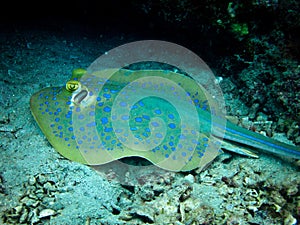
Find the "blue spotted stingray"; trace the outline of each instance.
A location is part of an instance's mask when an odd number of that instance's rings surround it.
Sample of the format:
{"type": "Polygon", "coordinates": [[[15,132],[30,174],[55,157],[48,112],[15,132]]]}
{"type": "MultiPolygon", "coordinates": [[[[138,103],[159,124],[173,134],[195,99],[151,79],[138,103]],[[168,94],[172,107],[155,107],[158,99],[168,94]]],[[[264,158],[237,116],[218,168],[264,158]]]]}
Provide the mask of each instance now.
{"type": "Polygon", "coordinates": [[[212,100],[209,96],[192,78],[175,72],[160,70],[127,70],[123,69],[115,71],[108,78],[104,71],[87,75],[86,70],[76,69],[65,87],[48,87],[36,93],[31,97],[30,106],[32,113],[40,128],[54,148],[65,157],[71,160],[90,165],[101,165],[121,158],[133,156],[141,157],[164,169],[174,171],[189,171],[196,168],[203,168],[222,152],[222,148],[252,157],[258,156],[249,150],[249,146],[269,152],[300,159],[300,151],[298,147],[289,145],[239,127],[221,118],[214,116],[212,100]]]}

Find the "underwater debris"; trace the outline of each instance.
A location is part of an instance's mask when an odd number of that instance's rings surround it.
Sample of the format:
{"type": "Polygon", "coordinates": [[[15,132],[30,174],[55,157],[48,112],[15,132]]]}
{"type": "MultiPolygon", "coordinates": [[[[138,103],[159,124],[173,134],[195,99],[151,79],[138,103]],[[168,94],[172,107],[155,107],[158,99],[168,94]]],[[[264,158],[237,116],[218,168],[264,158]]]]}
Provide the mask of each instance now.
{"type": "Polygon", "coordinates": [[[43,174],[38,174],[29,178],[27,183],[24,184],[24,193],[19,200],[19,204],[16,206],[5,211],[2,216],[3,221],[7,224],[36,224],[44,220],[47,220],[56,215],[61,211],[62,207],[60,204],[56,204],[55,197],[58,192],[58,188],[56,184],[52,181],[47,179],[47,176],[43,174]]]}

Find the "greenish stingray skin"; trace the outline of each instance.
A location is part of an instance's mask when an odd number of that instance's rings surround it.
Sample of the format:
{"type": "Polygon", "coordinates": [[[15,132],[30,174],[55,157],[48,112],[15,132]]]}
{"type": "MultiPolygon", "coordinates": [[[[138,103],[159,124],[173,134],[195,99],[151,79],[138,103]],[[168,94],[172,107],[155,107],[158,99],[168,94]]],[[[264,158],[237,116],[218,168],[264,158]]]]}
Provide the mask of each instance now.
{"type": "Polygon", "coordinates": [[[101,165],[125,157],[136,156],[144,158],[164,169],[174,171],[189,171],[196,168],[203,168],[222,152],[222,148],[249,156],[258,157],[246,148],[250,147],[280,155],[300,159],[300,149],[239,127],[227,121],[217,117],[212,120],[211,109],[215,103],[203,89],[199,88],[191,78],[171,71],[155,70],[118,70],[107,80],[103,72],[94,73],[86,76],[86,70],[80,69],[74,71],[70,81],[78,82],[79,88],[71,82],[67,82],[67,87],[51,87],[45,88],[33,95],[30,100],[30,106],[32,113],[40,128],[53,147],[66,158],[78,162],[90,165],[101,165]],[[135,85],[134,80],[150,77],[153,81],[147,81],[135,85]],[[180,95],[180,87],[188,94],[180,95]],[[165,82],[164,79],[170,79],[175,83],[165,82]],[[154,83],[156,79],[162,79],[161,83],[154,83]],[[127,102],[128,95],[133,102],[127,102]],[[172,90],[172,94],[168,94],[167,90],[172,90]],[[189,99],[191,104],[185,105],[189,99]],[[179,88],[174,89],[177,84],[179,88]]]}

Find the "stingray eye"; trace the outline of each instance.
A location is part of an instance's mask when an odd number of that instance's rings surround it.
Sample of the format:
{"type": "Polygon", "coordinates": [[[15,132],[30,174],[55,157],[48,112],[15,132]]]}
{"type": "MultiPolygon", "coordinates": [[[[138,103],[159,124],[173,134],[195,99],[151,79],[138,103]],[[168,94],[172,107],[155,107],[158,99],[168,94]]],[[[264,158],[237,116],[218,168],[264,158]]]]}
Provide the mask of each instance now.
{"type": "Polygon", "coordinates": [[[80,84],[79,81],[71,80],[72,81],[68,81],[66,84],[66,90],[70,92],[72,92],[76,91],[79,87],[80,84]]]}

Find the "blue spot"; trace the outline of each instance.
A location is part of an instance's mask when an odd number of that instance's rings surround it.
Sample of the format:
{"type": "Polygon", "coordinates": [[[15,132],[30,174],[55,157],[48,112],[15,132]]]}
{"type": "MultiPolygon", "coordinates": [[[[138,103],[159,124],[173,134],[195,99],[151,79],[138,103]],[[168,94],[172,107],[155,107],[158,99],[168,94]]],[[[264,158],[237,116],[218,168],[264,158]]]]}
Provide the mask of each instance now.
{"type": "Polygon", "coordinates": [[[71,101],[67,101],[66,104],[67,105],[71,105],[71,101]]]}
{"type": "Polygon", "coordinates": [[[84,117],[83,113],[82,115],[81,113],[79,116],[78,114],[78,119],[83,119],[84,117]]]}
{"type": "Polygon", "coordinates": [[[89,114],[91,116],[95,116],[95,111],[90,111],[89,114]]]}
{"type": "Polygon", "coordinates": [[[81,111],[80,107],[77,107],[76,110],[76,112],[80,112],[81,111]]]}
{"type": "Polygon", "coordinates": [[[93,139],[93,140],[97,141],[95,140],[98,140],[98,136],[94,136],[93,139]]]}
{"type": "Polygon", "coordinates": [[[76,138],[77,137],[73,135],[71,138],[71,139],[75,140],[76,138]]]}
{"type": "Polygon", "coordinates": [[[105,127],[104,131],[107,132],[112,132],[113,130],[113,128],[109,127],[105,127]]]}
{"type": "Polygon", "coordinates": [[[208,147],[208,144],[206,143],[202,145],[205,147],[208,147]]]}
{"type": "Polygon", "coordinates": [[[155,122],[150,123],[153,125],[151,126],[158,127],[159,125],[159,123],[155,122]]]}
{"type": "Polygon", "coordinates": [[[119,106],[120,105],[122,107],[123,107],[127,106],[127,103],[125,102],[120,102],[119,106]]]}
{"type": "Polygon", "coordinates": [[[87,136],[85,134],[82,138],[85,140],[86,138],[87,140],[87,136]]]}
{"type": "Polygon", "coordinates": [[[93,96],[93,92],[91,90],[89,93],[89,96],[93,96]]]}
{"type": "Polygon", "coordinates": [[[128,120],[130,117],[127,115],[122,115],[121,118],[123,120],[128,120]]]}
{"type": "Polygon", "coordinates": [[[86,126],[88,127],[92,127],[96,126],[96,122],[94,121],[92,122],[87,124],[86,126]]]}
{"type": "Polygon", "coordinates": [[[141,100],[138,104],[143,107],[144,105],[144,104],[141,100]]]}
{"type": "Polygon", "coordinates": [[[56,108],[58,109],[55,111],[60,112],[62,111],[61,108],[56,108]]]}
{"type": "Polygon", "coordinates": [[[116,133],[120,133],[124,131],[121,129],[116,129],[115,131],[116,133]]]}
{"type": "Polygon", "coordinates": [[[102,95],[104,96],[102,97],[109,98],[107,99],[111,98],[111,95],[106,93],[102,95]]]}
{"type": "Polygon", "coordinates": [[[73,131],[73,127],[69,127],[68,129],[69,131],[73,131]]]}
{"type": "Polygon", "coordinates": [[[79,139],[78,144],[82,144],[83,142],[84,141],[80,140],[79,139]]]}
{"type": "Polygon", "coordinates": [[[98,107],[99,105],[100,107],[104,105],[103,104],[105,103],[102,102],[98,103],[98,107]]]}
{"type": "Polygon", "coordinates": [[[147,132],[150,132],[150,128],[145,128],[146,133],[147,132]]]}
{"type": "Polygon", "coordinates": [[[166,150],[169,148],[165,145],[163,145],[163,148],[166,150]]]}
{"type": "Polygon", "coordinates": [[[172,114],[168,114],[168,116],[170,119],[174,119],[174,115],[172,114]]]}
{"type": "Polygon", "coordinates": [[[176,160],[176,156],[175,155],[171,158],[174,160],[176,160]]]}
{"type": "Polygon", "coordinates": [[[138,129],[135,127],[130,127],[131,132],[132,131],[136,131],[138,129]]]}
{"type": "Polygon", "coordinates": [[[97,101],[101,101],[101,97],[97,97],[96,100],[97,101]]]}
{"type": "Polygon", "coordinates": [[[62,126],[60,126],[56,127],[60,130],[62,129],[62,126]]]}
{"type": "Polygon", "coordinates": [[[84,127],[80,127],[79,130],[83,132],[85,129],[84,127]]]}
{"type": "Polygon", "coordinates": [[[195,144],[199,144],[199,143],[196,139],[192,139],[192,143],[195,144]]]}
{"type": "Polygon", "coordinates": [[[194,103],[199,103],[199,101],[200,100],[196,99],[195,98],[194,103]]]}
{"type": "Polygon", "coordinates": [[[167,125],[172,129],[176,128],[176,125],[174,123],[171,123],[167,125]]]}
{"type": "Polygon", "coordinates": [[[137,122],[142,122],[142,118],[140,117],[136,117],[135,120],[137,122]]]}
{"type": "Polygon", "coordinates": [[[208,138],[205,137],[201,140],[205,141],[208,141],[208,138]]]}
{"type": "Polygon", "coordinates": [[[111,138],[111,136],[106,136],[105,140],[110,140],[111,138]]]}
{"type": "Polygon", "coordinates": [[[50,127],[54,127],[55,125],[56,124],[51,124],[50,127]]]}
{"type": "Polygon", "coordinates": [[[154,112],[157,114],[161,114],[161,110],[160,109],[156,109],[154,112]]]}
{"type": "Polygon", "coordinates": [[[169,145],[172,146],[175,144],[171,141],[170,143],[169,141],[169,145]]]}
{"type": "Polygon", "coordinates": [[[206,106],[205,104],[203,107],[202,105],[202,110],[207,110],[208,108],[207,104],[206,106]]]}
{"type": "Polygon", "coordinates": [[[169,154],[165,154],[165,158],[169,158],[169,154]]]}
{"type": "Polygon", "coordinates": [[[180,136],[179,134],[179,139],[186,139],[186,136],[182,134],[180,136]]]}
{"type": "Polygon", "coordinates": [[[184,157],[187,155],[186,152],[182,152],[181,155],[184,157]]]}
{"type": "Polygon", "coordinates": [[[162,138],[163,137],[162,134],[158,133],[157,132],[155,136],[158,138],[162,138]]]}
{"type": "Polygon", "coordinates": [[[66,137],[65,140],[66,141],[68,141],[70,139],[66,137]]]}
{"type": "Polygon", "coordinates": [[[106,117],[105,117],[101,118],[102,125],[103,124],[107,124],[108,122],[108,118],[106,117]]]}
{"type": "Polygon", "coordinates": [[[110,112],[111,110],[111,108],[107,106],[106,106],[102,109],[106,112],[110,112]]]}
{"type": "Polygon", "coordinates": [[[147,115],[143,115],[142,117],[147,120],[150,120],[150,117],[147,115]]]}
{"type": "Polygon", "coordinates": [[[47,101],[44,103],[47,105],[50,103],[47,101]]]}
{"type": "Polygon", "coordinates": [[[60,120],[60,118],[55,118],[55,122],[59,122],[60,120]]]}
{"type": "Polygon", "coordinates": [[[52,100],[56,101],[56,97],[53,97],[52,100]]]}

